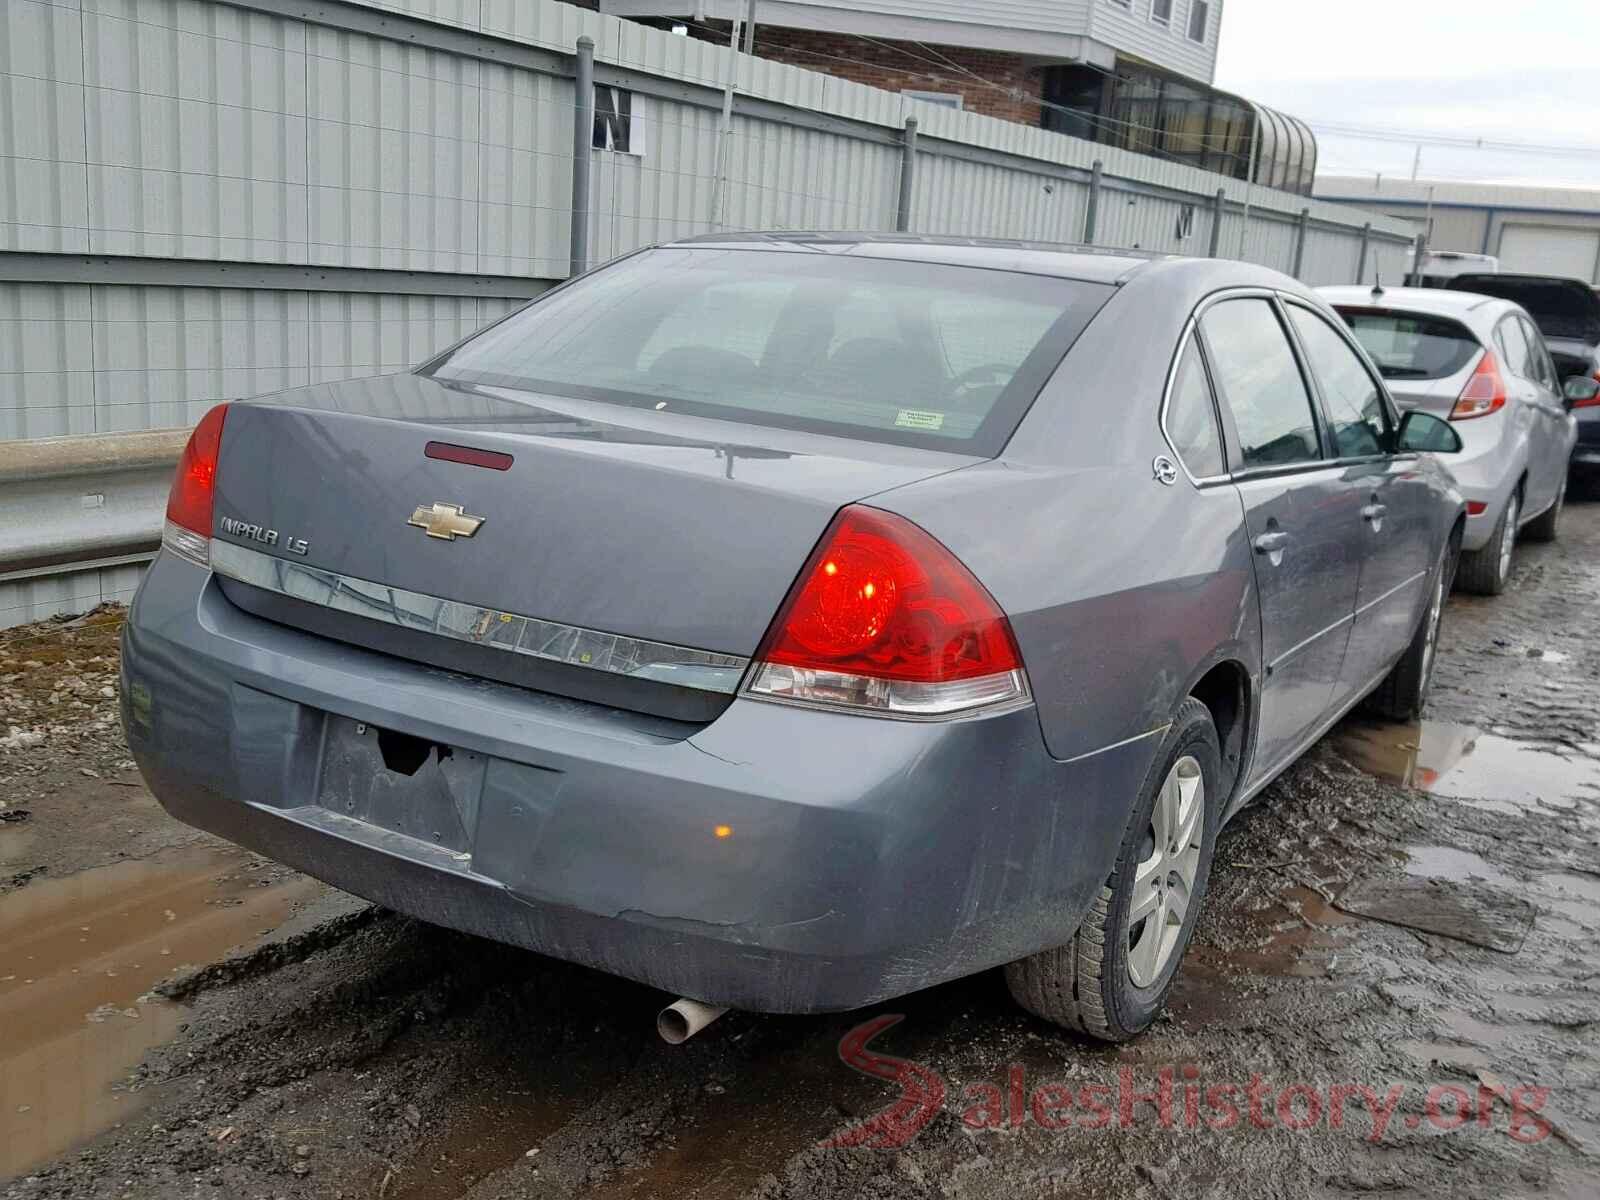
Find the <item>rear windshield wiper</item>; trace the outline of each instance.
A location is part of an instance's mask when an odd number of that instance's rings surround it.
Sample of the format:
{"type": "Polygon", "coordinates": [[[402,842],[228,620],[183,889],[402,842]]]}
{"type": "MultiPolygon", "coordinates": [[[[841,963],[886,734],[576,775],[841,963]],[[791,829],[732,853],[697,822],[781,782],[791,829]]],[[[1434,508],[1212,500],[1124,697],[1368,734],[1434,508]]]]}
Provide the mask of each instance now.
{"type": "Polygon", "coordinates": [[[1430,376],[1430,372],[1421,368],[1380,366],[1380,374],[1387,379],[1407,379],[1426,378],[1430,376]]]}

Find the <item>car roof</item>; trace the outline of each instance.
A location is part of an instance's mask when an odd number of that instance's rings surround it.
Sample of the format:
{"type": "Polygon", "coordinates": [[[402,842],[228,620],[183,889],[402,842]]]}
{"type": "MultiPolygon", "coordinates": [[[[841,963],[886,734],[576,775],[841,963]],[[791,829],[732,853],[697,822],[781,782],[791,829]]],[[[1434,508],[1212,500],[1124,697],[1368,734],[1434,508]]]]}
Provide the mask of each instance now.
{"type": "Polygon", "coordinates": [[[1121,284],[1154,262],[1174,257],[1149,252],[1015,240],[845,231],[785,231],[706,234],[669,242],[668,246],[718,246],[726,248],[833,254],[1012,271],[1114,285],[1121,284]]]}
{"type": "Polygon", "coordinates": [[[1444,289],[1396,287],[1377,289],[1356,285],[1319,287],[1316,292],[1331,305],[1386,309],[1420,313],[1464,320],[1498,316],[1501,311],[1519,309],[1514,302],[1477,293],[1444,289]]]}

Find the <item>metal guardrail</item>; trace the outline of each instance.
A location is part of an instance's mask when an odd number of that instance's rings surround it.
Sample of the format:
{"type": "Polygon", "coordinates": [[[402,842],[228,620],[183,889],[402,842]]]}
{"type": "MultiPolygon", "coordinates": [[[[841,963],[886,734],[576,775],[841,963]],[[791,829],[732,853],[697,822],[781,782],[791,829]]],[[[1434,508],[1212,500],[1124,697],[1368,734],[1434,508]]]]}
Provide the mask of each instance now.
{"type": "Polygon", "coordinates": [[[0,442],[0,583],[146,560],[159,549],[165,506],[173,473],[189,430],[150,431],[0,442]]]}

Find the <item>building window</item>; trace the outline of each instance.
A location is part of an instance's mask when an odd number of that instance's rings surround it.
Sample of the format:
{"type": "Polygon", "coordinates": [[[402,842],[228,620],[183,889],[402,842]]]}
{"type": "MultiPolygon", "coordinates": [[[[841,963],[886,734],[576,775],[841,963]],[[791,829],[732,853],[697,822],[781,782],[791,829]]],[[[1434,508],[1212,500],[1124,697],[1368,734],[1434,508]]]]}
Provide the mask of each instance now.
{"type": "Polygon", "coordinates": [[[1209,20],[1209,5],[1208,0],[1191,0],[1188,30],[1188,36],[1190,40],[1202,44],[1206,43],[1209,20]]]}
{"type": "Polygon", "coordinates": [[[591,144],[592,148],[639,156],[644,155],[644,139],[638,104],[632,92],[625,89],[596,83],[594,90],[595,102],[591,144]]]}
{"type": "Polygon", "coordinates": [[[1151,9],[1151,20],[1164,25],[1170,25],[1173,7],[1173,0],[1152,0],[1151,9]]]}
{"type": "Polygon", "coordinates": [[[912,99],[939,106],[960,110],[964,108],[963,94],[902,89],[901,94],[912,99]]]}
{"type": "Polygon", "coordinates": [[[1047,130],[1191,165],[1197,168],[1309,195],[1316,174],[1316,138],[1304,123],[1200,84],[1122,58],[1114,75],[1079,63],[1044,68],[1041,125],[1047,130]]]}

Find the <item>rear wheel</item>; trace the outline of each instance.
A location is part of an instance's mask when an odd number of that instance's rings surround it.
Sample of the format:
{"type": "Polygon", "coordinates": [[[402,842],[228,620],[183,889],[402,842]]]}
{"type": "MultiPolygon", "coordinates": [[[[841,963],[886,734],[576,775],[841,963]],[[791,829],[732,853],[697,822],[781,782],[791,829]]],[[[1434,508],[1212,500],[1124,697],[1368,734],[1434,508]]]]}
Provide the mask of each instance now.
{"type": "Polygon", "coordinates": [[[1509,578],[1520,513],[1520,494],[1513,491],[1486,545],[1479,550],[1462,554],[1457,577],[1458,582],[1465,590],[1484,595],[1498,595],[1503,591],[1509,578]]]}
{"type": "Polygon", "coordinates": [[[1453,536],[1443,552],[1429,585],[1429,600],[1412,642],[1403,656],[1367,701],[1367,707],[1379,715],[1398,721],[1409,721],[1421,715],[1428,696],[1442,621],[1444,603],[1450,588],[1457,543],[1453,536]]]}
{"type": "Polygon", "coordinates": [[[1005,967],[1010,993],[1023,1008],[1048,1021],[1108,1042],[1126,1041],[1146,1029],[1161,1012],[1191,936],[1205,894],[1221,804],[1219,743],[1208,708],[1190,697],[1181,706],[1135,806],[1113,870],[1074,936],[1065,946],[1041,952],[1005,967]]]}
{"type": "Polygon", "coordinates": [[[1552,542],[1557,539],[1559,522],[1561,517],[1568,485],[1568,476],[1564,472],[1555,500],[1547,510],[1524,527],[1523,534],[1528,540],[1536,542],[1552,542]]]}

